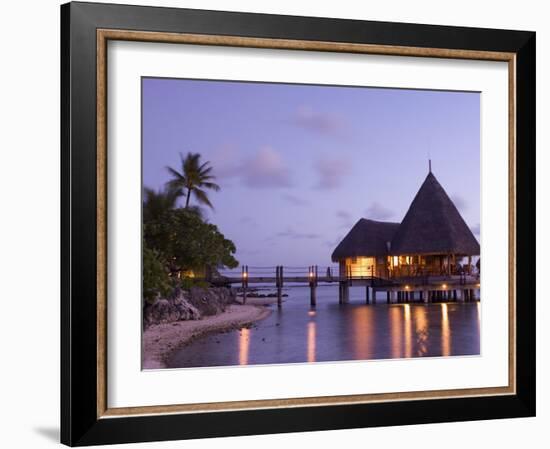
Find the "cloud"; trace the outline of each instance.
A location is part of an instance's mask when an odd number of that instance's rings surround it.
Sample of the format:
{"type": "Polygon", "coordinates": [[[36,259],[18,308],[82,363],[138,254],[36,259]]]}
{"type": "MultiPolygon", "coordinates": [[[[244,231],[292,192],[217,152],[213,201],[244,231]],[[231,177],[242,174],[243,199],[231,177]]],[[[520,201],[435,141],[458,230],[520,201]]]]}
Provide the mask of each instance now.
{"type": "Polygon", "coordinates": [[[330,241],[330,240],[325,241],[324,244],[326,246],[330,248],[336,248],[337,245],[343,240],[343,236],[339,236],[334,240],[330,241]]]}
{"type": "Polygon", "coordinates": [[[346,124],[341,117],[331,114],[315,111],[310,106],[301,106],[296,112],[291,119],[291,123],[306,130],[325,135],[338,135],[343,133],[346,128],[346,124]]]}
{"type": "Polygon", "coordinates": [[[299,206],[304,206],[310,203],[308,201],[296,196],[289,194],[283,194],[282,197],[284,200],[294,205],[299,206]]]}
{"type": "Polygon", "coordinates": [[[346,211],[342,210],[338,210],[336,213],[336,217],[339,219],[340,223],[339,228],[351,228],[352,226],[352,217],[350,213],[346,211]]]}
{"type": "Polygon", "coordinates": [[[347,212],[342,210],[338,210],[336,213],[336,216],[339,218],[346,220],[350,220],[351,218],[351,214],[347,212]]]}
{"type": "Polygon", "coordinates": [[[292,228],[288,228],[284,231],[278,232],[275,237],[282,237],[294,239],[315,239],[320,238],[320,235],[315,233],[306,233],[298,232],[292,229],[292,228]]]}
{"type": "Polygon", "coordinates": [[[237,257],[240,255],[254,255],[259,254],[263,252],[261,249],[247,249],[239,248],[236,253],[237,257]]]}
{"type": "Polygon", "coordinates": [[[340,187],[346,175],[350,174],[350,165],[347,161],[339,159],[328,159],[320,159],[315,162],[314,167],[319,177],[318,183],[316,187],[322,189],[334,189],[340,187]]]}
{"type": "Polygon", "coordinates": [[[237,176],[241,169],[241,164],[239,160],[240,155],[238,150],[236,147],[229,145],[222,146],[212,153],[210,160],[214,168],[213,172],[217,179],[229,178],[237,176]]]}
{"type": "Polygon", "coordinates": [[[473,234],[479,236],[480,236],[480,234],[481,228],[479,222],[477,225],[473,226],[470,228],[473,234]]]}
{"type": "Polygon", "coordinates": [[[244,184],[251,187],[263,188],[274,187],[287,187],[291,185],[290,171],[284,162],[280,154],[270,147],[263,147],[251,156],[243,157],[235,147],[229,146],[223,146],[213,153],[211,160],[214,170],[215,176],[219,179],[227,179],[232,178],[239,179],[244,184]]]}
{"type": "Polygon", "coordinates": [[[291,185],[289,170],[283,161],[281,155],[270,147],[264,147],[253,156],[242,163],[240,174],[245,184],[252,187],[264,188],[271,187],[287,187],[291,185]]]}
{"type": "Polygon", "coordinates": [[[249,216],[244,216],[238,221],[242,224],[247,225],[256,225],[257,223],[257,221],[253,218],[249,216]]]}
{"type": "Polygon", "coordinates": [[[394,216],[394,212],[388,208],[374,200],[366,210],[365,213],[366,218],[370,219],[379,220],[385,220],[390,218],[394,216]]]}
{"type": "Polygon", "coordinates": [[[464,212],[468,207],[467,201],[461,196],[460,195],[455,193],[451,195],[451,199],[454,204],[456,207],[460,212],[464,212]]]}

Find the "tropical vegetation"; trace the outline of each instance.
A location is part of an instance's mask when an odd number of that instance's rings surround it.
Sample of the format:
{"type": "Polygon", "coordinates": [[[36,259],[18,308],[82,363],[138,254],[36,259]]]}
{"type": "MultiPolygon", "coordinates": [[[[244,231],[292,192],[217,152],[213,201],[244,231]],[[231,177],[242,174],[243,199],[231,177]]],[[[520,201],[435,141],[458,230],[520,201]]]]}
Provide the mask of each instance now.
{"type": "Polygon", "coordinates": [[[188,153],[186,157],[180,156],[181,163],[179,171],[170,167],[166,167],[171,177],[162,190],[144,189],[143,216],[143,296],[145,301],[152,301],[159,295],[167,295],[175,282],[179,282],[180,287],[187,288],[197,282],[204,284],[201,280],[194,281],[192,277],[201,277],[207,272],[213,272],[222,267],[234,268],[239,265],[234,256],[236,249],[235,244],[224,236],[215,224],[209,223],[204,217],[202,205],[214,208],[206,190],[219,191],[220,187],[216,182],[212,167],[209,162],[201,162],[201,156],[197,153],[188,153]],[[185,197],[184,206],[177,205],[181,197],[185,197]],[[191,198],[196,199],[196,204],[191,204],[191,198]]]}

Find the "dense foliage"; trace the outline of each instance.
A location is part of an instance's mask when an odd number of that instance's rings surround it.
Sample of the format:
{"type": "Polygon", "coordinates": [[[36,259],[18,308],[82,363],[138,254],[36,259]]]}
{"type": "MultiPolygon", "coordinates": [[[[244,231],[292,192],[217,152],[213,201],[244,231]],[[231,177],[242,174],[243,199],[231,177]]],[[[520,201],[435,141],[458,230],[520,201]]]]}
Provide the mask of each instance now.
{"type": "Polygon", "coordinates": [[[143,247],[143,299],[147,302],[153,302],[157,295],[157,294],[166,295],[170,292],[171,288],[168,275],[168,271],[165,263],[160,255],[156,250],[152,250],[144,244],[143,247]]]}
{"type": "MultiPolygon", "coordinates": [[[[234,256],[236,248],[233,242],[225,238],[217,226],[204,220],[201,208],[197,205],[190,205],[192,195],[199,204],[213,207],[204,189],[219,190],[209,162],[201,163],[199,154],[189,153],[185,158],[181,155],[181,172],[167,167],[172,177],[164,190],[156,191],[148,188],[144,188],[143,219],[143,296],[145,301],[153,301],[156,296],[168,294],[177,274],[193,273],[201,278],[208,271],[214,271],[218,268],[225,267],[234,268],[239,265],[234,256]],[[184,207],[178,207],[179,197],[185,197],[184,207]]],[[[194,285],[203,285],[205,281],[182,278],[179,282],[181,287],[188,288],[194,285]]]]}
{"type": "Polygon", "coordinates": [[[225,266],[231,268],[238,266],[238,262],[233,255],[236,251],[234,243],[223,236],[215,225],[205,222],[194,211],[181,208],[177,208],[166,212],[158,219],[145,224],[145,238],[148,245],[164,254],[170,264],[170,271],[184,271],[188,270],[203,271],[206,266],[215,267],[225,266]]]}

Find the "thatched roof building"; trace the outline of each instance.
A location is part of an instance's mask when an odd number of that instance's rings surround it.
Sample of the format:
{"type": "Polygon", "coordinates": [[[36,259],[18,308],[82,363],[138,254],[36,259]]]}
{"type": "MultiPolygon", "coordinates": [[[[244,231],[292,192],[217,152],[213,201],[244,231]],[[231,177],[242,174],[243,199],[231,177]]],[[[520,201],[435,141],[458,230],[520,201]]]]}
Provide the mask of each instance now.
{"type": "Polygon", "coordinates": [[[480,246],[470,229],[451,200],[433,174],[430,172],[421,187],[409,208],[391,243],[391,254],[399,255],[408,254],[439,254],[480,255],[480,246]]]}
{"type": "Polygon", "coordinates": [[[480,245],[455,206],[434,175],[430,172],[420,188],[401,223],[382,222],[361,218],[338,245],[332,255],[332,260],[340,263],[341,270],[363,276],[368,275],[384,276],[408,275],[432,273],[451,273],[458,269],[457,258],[469,257],[480,254],[480,245]]]}
{"type": "Polygon", "coordinates": [[[333,262],[334,261],[350,257],[359,257],[367,255],[372,256],[384,256],[388,254],[388,243],[391,242],[400,224],[396,223],[377,221],[361,218],[353,227],[335,249],[332,255],[333,262]]]}

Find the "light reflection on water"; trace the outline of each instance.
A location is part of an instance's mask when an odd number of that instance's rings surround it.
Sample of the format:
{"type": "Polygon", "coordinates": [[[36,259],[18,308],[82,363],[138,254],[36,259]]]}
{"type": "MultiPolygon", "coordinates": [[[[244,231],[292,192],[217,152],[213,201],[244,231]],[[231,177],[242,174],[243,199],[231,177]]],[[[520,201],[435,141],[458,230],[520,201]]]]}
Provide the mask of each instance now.
{"type": "Polygon", "coordinates": [[[308,331],[307,354],[307,362],[316,362],[316,322],[312,321],[308,323],[308,331]]]}
{"type": "Polygon", "coordinates": [[[405,337],[405,357],[412,357],[412,326],[410,306],[409,304],[404,304],[404,315],[405,337]]]}
{"type": "Polygon", "coordinates": [[[318,288],[317,308],[310,309],[307,289],[290,289],[289,297],[280,310],[271,305],[273,313],[250,329],[244,328],[234,331],[201,338],[178,350],[168,362],[170,367],[222,366],[238,365],[379,359],[392,358],[436,356],[478,355],[480,346],[480,317],[481,309],[479,304],[444,303],[440,304],[387,304],[365,305],[360,299],[352,297],[352,304],[338,305],[337,292],[327,288],[318,288]]]}
{"type": "Polygon", "coordinates": [[[441,321],[441,351],[443,356],[449,356],[451,353],[451,332],[449,322],[447,304],[443,303],[439,305],[441,305],[441,312],[442,316],[441,321]]]}
{"type": "Polygon", "coordinates": [[[428,354],[429,327],[428,323],[427,312],[425,308],[421,307],[415,307],[415,314],[416,346],[417,350],[416,355],[419,356],[423,356],[428,354]]]}
{"type": "MultiPolygon", "coordinates": [[[[403,319],[402,308],[398,306],[399,307],[391,307],[389,310],[392,348],[391,357],[394,358],[398,358],[402,357],[402,331],[403,319]]],[[[374,338],[372,335],[367,338],[374,338]]]]}
{"type": "Polygon", "coordinates": [[[248,358],[250,342],[250,330],[246,328],[242,328],[239,333],[239,365],[248,365],[248,358]]]}

